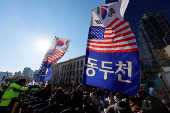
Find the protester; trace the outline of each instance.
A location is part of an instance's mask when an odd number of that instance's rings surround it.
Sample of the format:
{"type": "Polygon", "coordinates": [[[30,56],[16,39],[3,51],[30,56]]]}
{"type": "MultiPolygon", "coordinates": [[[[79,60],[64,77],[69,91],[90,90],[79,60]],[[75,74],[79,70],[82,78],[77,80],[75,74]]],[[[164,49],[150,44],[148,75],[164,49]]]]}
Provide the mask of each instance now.
{"type": "Polygon", "coordinates": [[[164,101],[165,98],[165,95],[166,89],[163,87],[161,87],[161,97],[164,101]]]}
{"type": "Polygon", "coordinates": [[[84,89],[82,85],[80,85],[76,88],[77,89],[73,91],[70,96],[65,102],[65,108],[75,108],[73,109],[78,108],[82,108],[83,104],[83,93],[84,89]]]}
{"type": "Polygon", "coordinates": [[[47,86],[39,91],[35,94],[35,97],[42,98],[44,101],[49,99],[52,93],[51,92],[51,85],[49,83],[47,86]]]}
{"type": "Polygon", "coordinates": [[[96,99],[95,92],[93,92],[90,94],[91,100],[94,104],[95,102],[95,97],[96,99]]]}
{"type": "Polygon", "coordinates": [[[149,93],[151,96],[155,96],[156,98],[157,95],[154,88],[152,87],[150,87],[149,90],[150,90],[149,93]]]}
{"type": "Polygon", "coordinates": [[[109,106],[106,111],[106,113],[132,113],[130,107],[126,102],[122,101],[119,102],[114,105],[109,106]]]}
{"type": "Polygon", "coordinates": [[[92,105],[91,104],[91,98],[87,96],[84,96],[84,97],[83,101],[84,99],[83,104],[83,113],[98,113],[98,111],[96,107],[92,105]]]}
{"type": "Polygon", "coordinates": [[[59,104],[63,104],[64,102],[64,93],[61,88],[58,88],[57,91],[56,91],[54,96],[52,100],[53,102],[57,102],[59,104]]]}
{"type": "MultiPolygon", "coordinates": [[[[37,89],[37,85],[36,87],[31,87],[29,88],[34,90],[30,91],[31,94],[35,92],[37,92],[34,96],[39,98],[36,99],[43,99],[46,104],[46,100],[49,100],[49,105],[54,104],[55,104],[62,107],[55,107],[63,113],[169,113],[170,105],[170,101],[169,96],[166,89],[164,92],[164,99],[161,98],[160,93],[162,92],[157,91],[157,96],[155,97],[154,95],[147,93],[144,89],[140,89],[139,93],[137,95],[131,96],[119,93],[113,92],[112,92],[108,90],[97,88],[88,88],[88,91],[83,85],[79,85],[77,88],[69,87],[63,87],[59,86],[55,91],[53,96],[53,91],[56,87],[52,88],[50,84],[43,88],[44,87],[37,89]],[[53,97],[51,102],[50,97],[53,97]],[[108,98],[106,98],[108,94],[109,94],[108,98]]],[[[2,107],[1,105],[0,113],[4,107],[6,109],[8,108],[4,106],[2,107]]],[[[155,90],[151,88],[149,88],[153,91],[155,90]]],[[[19,90],[15,89],[13,90],[17,91],[19,90]]],[[[9,88],[10,91],[10,88],[12,85],[9,88]]],[[[6,92],[8,91],[7,89],[6,92]]]]}
{"type": "Polygon", "coordinates": [[[23,87],[21,86],[25,85],[26,81],[25,79],[21,79],[19,80],[8,87],[8,88],[4,93],[1,100],[0,105],[0,107],[1,113],[6,113],[9,111],[6,111],[8,107],[12,107],[13,105],[12,99],[15,98],[17,98],[18,97],[20,92],[28,90],[28,87],[23,87]]]}
{"type": "Polygon", "coordinates": [[[145,91],[141,91],[137,94],[138,100],[139,98],[142,103],[142,108],[143,112],[141,113],[170,113],[166,106],[164,106],[166,105],[162,103],[157,97],[151,96],[147,93],[145,91]]]}
{"type": "Polygon", "coordinates": [[[117,102],[114,100],[114,94],[115,93],[111,92],[108,98],[109,105],[113,105],[117,102]]]}
{"type": "Polygon", "coordinates": [[[142,103],[140,99],[139,101],[139,99],[132,96],[129,100],[129,104],[133,113],[143,112],[142,111],[142,103]]]}

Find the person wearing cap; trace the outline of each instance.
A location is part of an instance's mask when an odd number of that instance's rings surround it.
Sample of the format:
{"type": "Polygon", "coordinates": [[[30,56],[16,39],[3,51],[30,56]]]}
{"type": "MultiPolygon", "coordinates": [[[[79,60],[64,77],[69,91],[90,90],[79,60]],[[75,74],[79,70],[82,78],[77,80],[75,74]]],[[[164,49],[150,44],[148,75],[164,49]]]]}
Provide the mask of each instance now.
{"type": "MultiPolygon", "coordinates": [[[[5,111],[7,107],[9,107],[10,104],[13,98],[17,98],[19,95],[19,93],[24,91],[28,90],[28,87],[23,87],[21,86],[25,85],[26,80],[25,79],[21,79],[16,82],[12,84],[7,88],[2,97],[0,104],[0,109],[5,111]]],[[[3,113],[3,111],[0,112],[3,113]]]]}

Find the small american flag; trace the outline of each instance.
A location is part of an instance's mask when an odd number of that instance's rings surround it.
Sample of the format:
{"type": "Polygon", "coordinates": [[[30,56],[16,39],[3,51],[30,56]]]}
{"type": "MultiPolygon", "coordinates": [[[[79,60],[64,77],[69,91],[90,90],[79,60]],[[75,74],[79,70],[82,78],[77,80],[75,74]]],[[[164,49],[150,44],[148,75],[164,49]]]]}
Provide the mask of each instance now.
{"type": "Polygon", "coordinates": [[[114,53],[125,52],[129,52],[138,51],[138,49],[135,37],[131,29],[130,28],[129,23],[126,21],[118,19],[120,18],[115,18],[109,25],[105,27],[99,26],[91,26],[89,30],[88,40],[87,45],[87,49],[93,51],[101,53],[114,53]]]}

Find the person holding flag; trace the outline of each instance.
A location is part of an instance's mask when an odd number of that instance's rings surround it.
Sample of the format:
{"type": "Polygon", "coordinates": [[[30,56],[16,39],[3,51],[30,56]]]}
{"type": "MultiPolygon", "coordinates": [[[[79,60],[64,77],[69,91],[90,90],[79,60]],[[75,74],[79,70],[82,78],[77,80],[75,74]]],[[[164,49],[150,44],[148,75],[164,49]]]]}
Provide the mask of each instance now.
{"type": "Polygon", "coordinates": [[[53,42],[50,48],[47,52],[43,60],[42,66],[41,66],[39,71],[38,76],[37,78],[41,81],[49,81],[51,79],[52,75],[52,71],[51,66],[55,63],[61,58],[62,58],[67,51],[70,43],[71,41],[72,40],[66,39],[55,37],[53,42]]]}
{"type": "Polygon", "coordinates": [[[129,95],[134,95],[138,93],[140,88],[140,65],[138,49],[135,36],[130,28],[129,24],[128,22],[124,20],[124,14],[127,6],[129,2],[129,0],[118,0],[120,1],[104,5],[92,10],[91,24],[90,25],[88,38],[87,43],[85,62],[83,78],[83,84],[89,85],[106,89],[117,92],[123,93],[129,95]]]}
{"type": "Polygon", "coordinates": [[[13,98],[17,98],[18,97],[20,92],[28,90],[28,87],[23,87],[24,84],[25,86],[26,80],[24,79],[19,79],[19,80],[9,86],[6,90],[3,95],[0,103],[0,107],[1,113],[8,113],[7,108],[9,107],[10,109],[13,105],[12,100],[13,98]]]}

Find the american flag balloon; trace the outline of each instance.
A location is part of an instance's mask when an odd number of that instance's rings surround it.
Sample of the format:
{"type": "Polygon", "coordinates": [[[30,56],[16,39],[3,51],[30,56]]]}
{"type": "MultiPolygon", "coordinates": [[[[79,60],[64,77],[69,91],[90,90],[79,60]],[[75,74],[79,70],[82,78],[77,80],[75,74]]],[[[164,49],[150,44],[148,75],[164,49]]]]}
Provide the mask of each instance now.
{"type": "Polygon", "coordinates": [[[70,43],[71,41],[72,40],[56,37],[55,37],[53,42],[50,48],[47,52],[43,60],[43,62],[41,66],[39,71],[38,78],[41,81],[48,81],[50,80],[52,76],[52,72],[51,65],[52,65],[58,61],[58,60],[62,58],[67,51],[70,43]]]}

